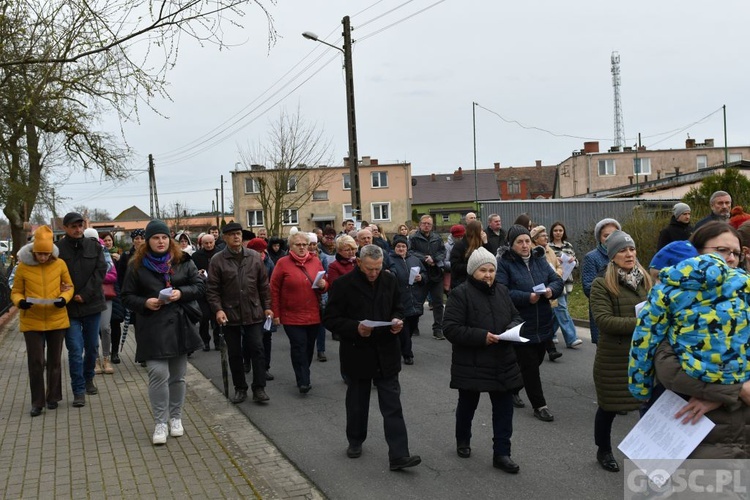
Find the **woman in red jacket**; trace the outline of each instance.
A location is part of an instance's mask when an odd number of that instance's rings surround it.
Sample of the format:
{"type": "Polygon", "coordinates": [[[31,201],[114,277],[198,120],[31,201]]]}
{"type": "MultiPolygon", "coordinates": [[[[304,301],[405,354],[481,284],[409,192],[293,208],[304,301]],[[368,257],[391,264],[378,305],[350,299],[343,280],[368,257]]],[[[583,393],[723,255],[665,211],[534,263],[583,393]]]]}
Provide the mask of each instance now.
{"type": "Polygon", "coordinates": [[[290,352],[291,360],[300,393],[305,394],[311,389],[310,376],[310,368],[315,348],[315,344],[322,320],[319,305],[320,295],[327,290],[328,284],[324,278],[315,279],[323,270],[320,260],[308,251],[309,237],[307,233],[299,232],[290,237],[290,253],[278,260],[271,278],[272,309],[274,314],[274,323],[283,325],[290,342],[290,352]]]}
{"type": "Polygon", "coordinates": [[[347,235],[342,235],[337,238],[336,243],[336,251],[335,260],[329,263],[328,272],[328,279],[331,284],[335,279],[353,270],[356,264],[356,254],[358,247],[356,243],[352,237],[347,235]]]}

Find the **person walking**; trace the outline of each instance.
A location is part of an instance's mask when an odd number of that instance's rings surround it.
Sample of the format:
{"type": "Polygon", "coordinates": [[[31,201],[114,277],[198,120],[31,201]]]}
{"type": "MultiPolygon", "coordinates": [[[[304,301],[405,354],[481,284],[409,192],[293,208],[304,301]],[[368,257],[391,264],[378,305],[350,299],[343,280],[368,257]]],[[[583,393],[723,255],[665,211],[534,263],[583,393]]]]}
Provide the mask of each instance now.
{"type": "Polygon", "coordinates": [[[376,387],[383,421],[385,438],[388,445],[389,468],[393,471],[415,466],[422,462],[419,456],[410,454],[407,431],[400,399],[401,390],[398,375],[401,370],[399,340],[398,336],[403,328],[403,308],[399,299],[397,279],[391,274],[383,271],[383,250],[375,245],[366,245],[360,252],[355,270],[339,278],[331,285],[328,304],[325,313],[325,326],[341,337],[340,354],[341,369],[347,381],[346,406],[346,434],[348,442],[347,457],[355,459],[362,455],[362,445],[367,437],[371,388],[376,387]],[[367,327],[363,320],[389,322],[390,326],[367,327]]]}
{"type": "Polygon", "coordinates": [[[138,326],[136,330],[136,361],[146,361],[149,379],[148,392],[155,423],[152,444],[157,445],[166,444],[168,434],[173,437],[183,436],[182,413],[186,389],[185,376],[188,354],[200,348],[203,344],[198,332],[198,323],[201,313],[196,299],[204,293],[204,285],[193,262],[180,248],[180,244],[170,238],[167,224],[160,220],[153,220],[147,226],[145,232],[146,244],[139,248],[127,270],[122,293],[124,305],[136,313],[138,326]]]}
{"type": "Polygon", "coordinates": [[[114,368],[111,362],[112,344],[112,333],[111,320],[114,307],[114,300],[117,296],[116,284],[117,282],[117,271],[110,253],[96,230],[92,228],[87,228],[84,232],[84,237],[98,242],[104,250],[103,254],[108,268],[102,284],[105,299],[106,309],[101,313],[100,322],[100,337],[101,355],[98,355],[95,367],[95,374],[114,374],[114,368]]]}
{"type": "Polygon", "coordinates": [[[416,257],[407,255],[408,249],[406,236],[396,235],[393,239],[393,250],[391,255],[389,271],[397,278],[400,297],[404,311],[404,326],[400,333],[400,340],[401,352],[405,365],[414,365],[414,356],[412,346],[412,334],[416,328],[424,310],[424,294],[421,290],[426,280],[426,271],[423,265],[416,257]]]}
{"type": "MultiPolygon", "coordinates": [[[[455,241],[450,252],[450,288],[454,289],[466,280],[468,276],[467,269],[468,260],[471,254],[477,249],[482,247],[494,254],[490,246],[487,241],[487,236],[480,222],[475,220],[467,224],[464,237],[455,241]]],[[[506,238],[503,231],[503,239],[506,238]]]]}
{"type": "Polygon", "coordinates": [[[251,362],[253,376],[252,385],[253,402],[264,403],[270,400],[265,390],[266,382],[266,373],[262,326],[268,317],[273,318],[270,292],[266,270],[259,253],[242,245],[242,226],[238,223],[230,223],[224,226],[223,234],[227,247],[212,258],[209,265],[206,296],[218,325],[223,326],[229,357],[229,361],[235,392],[232,402],[238,404],[246,400],[248,387],[244,373],[243,341],[246,345],[247,355],[251,362]]]}
{"type": "MultiPolygon", "coordinates": [[[[520,334],[529,342],[514,344],[516,355],[522,374],[525,389],[533,408],[534,417],[546,422],[552,422],[555,418],[547,406],[543,391],[539,367],[543,360],[546,352],[546,343],[551,337],[552,311],[551,302],[562,293],[563,285],[562,280],[549,265],[541,248],[533,252],[529,229],[520,225],[514,225],[508,231],[508,243],[511,247],[499,257],[496,277],[498,281],[509,289],[511,298],[525,322],[520,334]]],[[[518,396],[513,403],[518,407],[523,407],[523,403],[518,396]]]]}
{"type": "Polygon", "coordinates": [[[316,342],[322,323],[320,304],[321,296],[328,288],[327,280],[317,275],[324,271],[319,259],[309,251],[310,238],[309,234],[301,231],[290,237],[290,253],[276,262],[270,284],[275,324],[282,324],[290,343],[290,356],[298,389],[301,394],[307,394],[311,389],[310,366],[312,362],[316,342]]]}
{"type": "Polygon", "coordinates": [[[458,390],[458,404],[456,410],[455,436],[458,457],[469,458],[471,454],[472,421],[482,392],[487,392],[492,404],[493,450],[493,466],[509,473],[517,473],[521,469],[511,458],[511,446],[513,407],[513,394],[522,388],[523,381],[512,343],[499,339],[501,333],[522,323],[522,319],[511,299],[507,288],[495,280],[497,261],[495,256],[484,248],[479,246],[469,257],[467,267],[468,279],[449,294],[444,317],[444,334],[452,345],[451,378],[450,387],[458,390]]]}
{"type": "Polygon", "coordinates": [[[65,307],[67,302],[73,298],[73,284],[66,265],[58,256],[60,251],[53,244],[53,231],[47,226],[41,226],[34,232],[34,240],[20,249],[17,255],[18,263],[11,292],[11,302],[20,309],[20,330],[23,334],[26,345],[30,388],[31,392],[31,417],[39,416],[45,406],[50,410],[55,410],[62,399],[61,362],[62,347],[66,331],[70,323],[65,307]],[[33,299],[39,299],[53,303],[37,303],[33,299]],[[45,373],[47,384],[45,391],[45,373]]]}
{"type": "Polygon", "coordinates": [[[70,325],[66,333],[65,343],[68,351],[69,369],[74,397],[73,407],[85,407],[85,394],[94,395],[98,393],[98,389],[94,382],[95,370],[99,344],[99,329],[101,314],[107,308],[102,286],[107,269],[102,246],[97,242],[83,236],[84,219],[79,213],[71,212],[64,216],[63,224],[66,235],[55,244],[59,250],[59,258],[65,261],[74,285],[74,297],[66,304],[70,325]]]}
{"type": "MultiPolygon", "coordinates": [[[[558,306],[552,309],[555,316],[553,324],[553,340],[556,339],[556,333],[558,325],[562,333],[567,348],[576,348],[584,342],[577,335],[576,328],[568,308],[568,294],[572,292],[573,288],[573,278],[572,273],[564,283],[564,288],[563,293],[558,298],[558,306]]],[[[575,252],[572,245],[569,240],[565,227],[562,222],[557,221],[552,224],[550,231],[552,236],[547,246],[553,250],[557,259],[559,258],[562,266],[562,255],[564,254],[571,260],[571,264],[577,266],[578,264],[575,258],[575,252]]]]}
{"type": "Polygon", "coordinates": [[[443,263],[446,256],[443,240],[433,229],[433,218],[429,215],[423,215],[420,219],[419,230],[412,235],[409,240],[409,254],[418,258],[424,265],[427,270],[427,278],[426,289],[433,312],[433,323],[432,327],[433,337],[437,340],[444,340],[442,329],[442,320],[444,307],[443,296],[443,263]]]}
{"type": "MultiPolygon", "coordinates": [[[[609,262],[605,242],[609,235],[617,230],[621,230],[620,224],[617,220],[610,218],[601,219],[595,226],[594,231],[594,238],[597,244],[595,248],[587,253],[584,257],[581,271],[583,291],[587,298],[590,298],[591,287],[595,279],[607,266],[609,262]]],[[[589,302],[589,316],[590,320],[589,325],[592,344],[597,344],[599,335],[598,327],[595,321],[591,307],[589,302]]]]}
{"type": "MultiPolygon", "coordinates": [[[[219,330],[205,294],[197,299],[202,311],[202,316],[199,325],[199,332],[204,344],[203,351],[207,352],[210,351],[211,330],[213,331],[214,349],[219,351],[221,342],[219,336],[219,330]]],[[[200,278],[206,282],[208,278],[208,272],[210,260],[221,251],[216,247],[214,236],[210,234],[205,234],[200,240],[201,248],[196,251],[192,254],[192,258],[198,270],[200,278]]]]}

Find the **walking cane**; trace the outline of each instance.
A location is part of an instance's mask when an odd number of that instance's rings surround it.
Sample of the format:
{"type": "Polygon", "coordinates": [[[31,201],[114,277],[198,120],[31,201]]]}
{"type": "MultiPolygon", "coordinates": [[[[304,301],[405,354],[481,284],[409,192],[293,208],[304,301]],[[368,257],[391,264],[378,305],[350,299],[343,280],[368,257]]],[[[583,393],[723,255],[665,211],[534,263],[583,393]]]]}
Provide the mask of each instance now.
{"type": "Polygon", "coordinates": [[[228,370],[228,362],[227,345],[224,336],[223,331],[223,327],[219,324],[219,336],[220,348],[221,362],[222,374],[224,393],[225,397],[229,397],[228,370]]]}

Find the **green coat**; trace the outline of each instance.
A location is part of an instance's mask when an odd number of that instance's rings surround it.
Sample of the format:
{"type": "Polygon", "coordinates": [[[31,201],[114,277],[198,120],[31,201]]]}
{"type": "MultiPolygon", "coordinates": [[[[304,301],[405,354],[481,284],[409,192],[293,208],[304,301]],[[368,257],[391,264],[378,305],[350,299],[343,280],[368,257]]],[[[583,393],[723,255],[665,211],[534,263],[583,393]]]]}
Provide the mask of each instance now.
{"type": "Polygon", "coordinates": [[[620,284],[618,297],[612,296],[607,289],[603,277],[597,277],[593,282],[590,295],[590,304],[594,320],[599,328],[599,337],[593,370],[593,374],[599,407],[607,411],[628,411],[637,410],[642,403],[635,399],[629,391],[628,367],[629,355],[633,334],[637,320],[635,312],[635,305],[647,299],[647,291],[642,281],[636,292],[620,284]]]}

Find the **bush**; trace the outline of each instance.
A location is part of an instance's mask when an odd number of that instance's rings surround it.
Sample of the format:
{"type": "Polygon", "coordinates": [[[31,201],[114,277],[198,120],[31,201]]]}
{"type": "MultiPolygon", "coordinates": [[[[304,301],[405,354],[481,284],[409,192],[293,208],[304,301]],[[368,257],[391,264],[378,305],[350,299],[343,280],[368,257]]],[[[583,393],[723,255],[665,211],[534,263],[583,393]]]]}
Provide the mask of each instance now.
{"type": "Polygon", "coordinates": [[[633,211],[633,215],[625,221],[621,221],[623,231],[629,234],[635,240],[638,260],[646,269],[648,266],[656,252],[657,248],[658,238],[660,231],[668,225],[672,216],[672,211],[656,210],[648,210],[643,207],[638,207],[633,211]]]}

